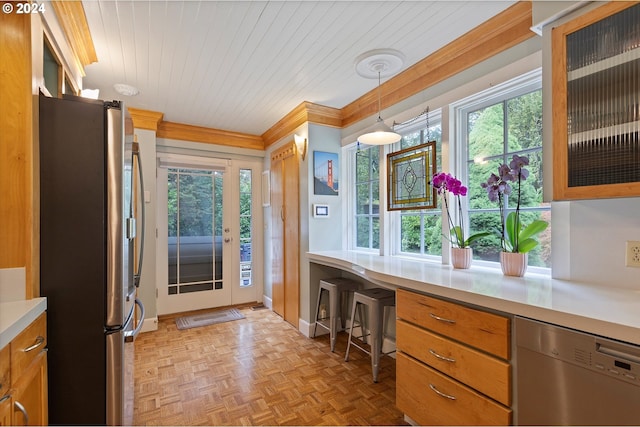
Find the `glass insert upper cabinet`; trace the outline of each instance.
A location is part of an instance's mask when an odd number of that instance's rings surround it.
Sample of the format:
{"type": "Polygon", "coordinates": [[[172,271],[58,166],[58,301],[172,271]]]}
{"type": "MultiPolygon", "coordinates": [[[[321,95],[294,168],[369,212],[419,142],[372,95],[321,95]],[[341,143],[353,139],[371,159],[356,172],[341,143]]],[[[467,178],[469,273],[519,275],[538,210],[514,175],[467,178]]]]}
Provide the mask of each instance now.
{"type": "Polygon", "coordinates": [[[606,198],[640,196],[640,2],[610,2],[552,30],[553,143],[554,155],[554,200],[606,198]]]}

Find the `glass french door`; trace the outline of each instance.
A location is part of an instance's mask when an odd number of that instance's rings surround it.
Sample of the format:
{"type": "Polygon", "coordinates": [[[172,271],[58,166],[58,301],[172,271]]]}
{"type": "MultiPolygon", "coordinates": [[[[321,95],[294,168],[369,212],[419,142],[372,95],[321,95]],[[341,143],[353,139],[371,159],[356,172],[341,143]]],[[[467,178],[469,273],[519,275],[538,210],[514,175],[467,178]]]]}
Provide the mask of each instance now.
{"type": "Polygon", "coordinates": [[[161,162],[158,171],[158,232],[157,275],[158,315],[218,307],[257,301],[258,291],[254,281],[257,264],[253,257],[256,234],[254,182],[254,173],[252,169],[213,163],[206,165],[172,161],[161,162]]]}

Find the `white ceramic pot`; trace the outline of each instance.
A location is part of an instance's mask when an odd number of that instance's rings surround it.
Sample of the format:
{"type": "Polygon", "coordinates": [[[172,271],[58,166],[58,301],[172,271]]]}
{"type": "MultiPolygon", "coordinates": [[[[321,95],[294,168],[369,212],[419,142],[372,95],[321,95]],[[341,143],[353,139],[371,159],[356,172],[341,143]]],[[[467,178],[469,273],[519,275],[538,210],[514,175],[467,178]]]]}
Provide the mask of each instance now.
{"type": "Polygon", "coordinates": [[[522,253],[500,252],[500,262],[503,274],[507,276],[523,277],[526,272],[528,263],[528,253],[522,253]]]}
{"type": "Polygon", "coordinates": [[[473,257],[473,250],[469,247],[464,248],[451,248],[451,261],[454,268],[459,269],[467,269],[470,267],[473,257]]]}

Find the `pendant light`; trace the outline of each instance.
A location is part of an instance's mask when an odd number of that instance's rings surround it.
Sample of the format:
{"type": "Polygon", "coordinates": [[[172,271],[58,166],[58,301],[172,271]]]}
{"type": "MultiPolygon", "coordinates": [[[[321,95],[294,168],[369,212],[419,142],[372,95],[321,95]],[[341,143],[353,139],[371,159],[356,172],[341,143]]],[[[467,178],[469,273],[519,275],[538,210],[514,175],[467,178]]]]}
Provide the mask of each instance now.
{"type": "Polygon", "coordinates": [[[356,69],[359,75],[371,78],[377,73],[378,81],[378,115],[376,123],[370,131],[358,137],[357,141],[362,144],[373,145],[384,145],[396,143],[401,140],[401,136],[386,125],[381,117],[381,78],[383,73],[389,75],[393,68],[397,69],[401,68],[403,61],[403,57],[399,52],[388,49],[380,49],[365,53],[358,58],[356,62],[356,69]]]}

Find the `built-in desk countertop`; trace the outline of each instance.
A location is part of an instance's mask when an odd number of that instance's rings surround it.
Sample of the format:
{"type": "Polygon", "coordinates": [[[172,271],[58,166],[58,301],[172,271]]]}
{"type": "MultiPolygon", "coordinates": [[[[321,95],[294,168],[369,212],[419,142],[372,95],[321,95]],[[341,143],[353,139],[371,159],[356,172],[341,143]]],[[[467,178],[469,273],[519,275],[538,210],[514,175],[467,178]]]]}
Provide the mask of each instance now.
{"type": "Polygon", "coordinates": [[[636,289],[577,282],[553,279],[546,276],[527,272],[523,278],[504,276],[499,270],[474,266],[467,270],[454,269],[450,266],[429,262],[396,257],[390,257],[351,251],[318,251],[306,253],[310,262],[328,266],[351,272],[379,286],[391,288],[404,288],[515,315],[522,316],[640,345],[640,286],[636,289]]]}
{"type": "Polygon", "coordinates": [[[47,299],[42,297],[33,299],[8,302],[4,302],[0,303],[0,350],[8,344],[21,332],[42,314],[47,308],[47,299]]]}

